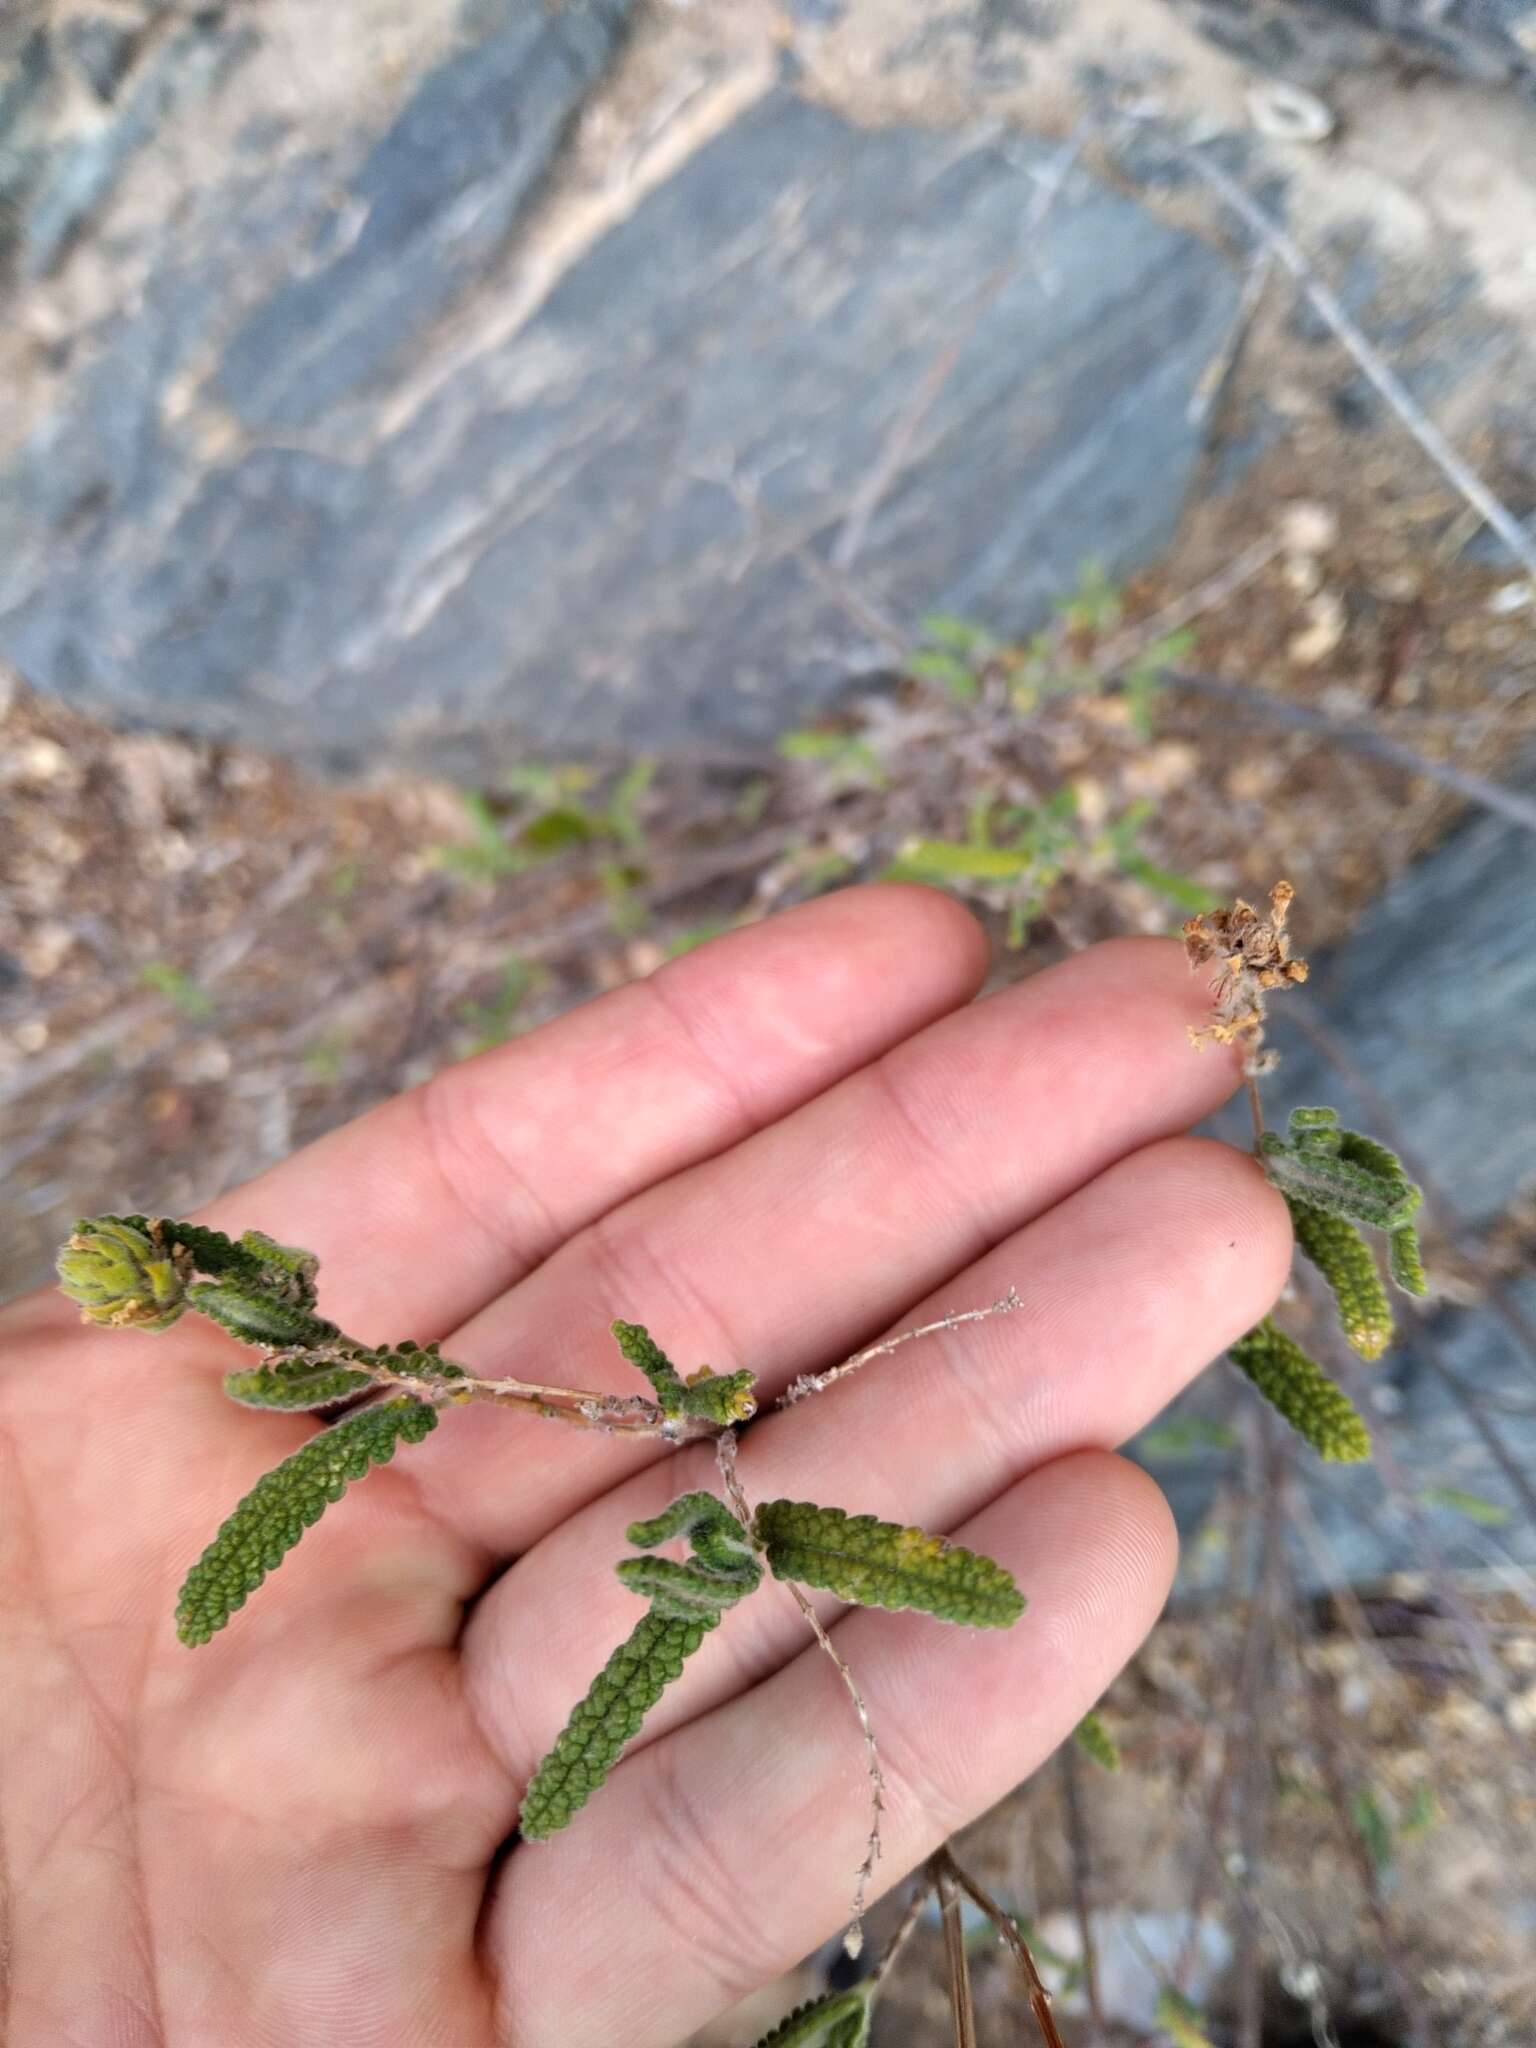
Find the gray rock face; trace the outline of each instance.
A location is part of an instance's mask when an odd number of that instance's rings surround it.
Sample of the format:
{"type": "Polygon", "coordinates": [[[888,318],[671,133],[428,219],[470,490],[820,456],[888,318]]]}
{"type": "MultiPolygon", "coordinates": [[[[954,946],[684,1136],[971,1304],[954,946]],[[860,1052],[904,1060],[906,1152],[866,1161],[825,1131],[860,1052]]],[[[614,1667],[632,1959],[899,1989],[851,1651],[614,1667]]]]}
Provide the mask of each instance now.
{"type": "Polygon", "coordinates": [[[1324,85],[1340,71],[1388,58],[1484,80],[1513,82],[1536,97],[1536,0],[1185,0],[1208,36],[1247,61],[1310,85],[1324,85]]]}
{"type": "Polygon", "coordinates": [[[472,328],[500,287],[496,261],[568,122],[613,46],[622,9],[573,0],[555,15],[501,9],[502,25],[427,77],[339,194],[327,197],[323,157],[213,196],[167,256],[144,307],[122,319],[0,488],[0,648],[33,682],[113,715],[251,739],[345,762],[390,753],[483,772],[489,749],[527,739],[568,746],[769,734],[833,692],[877,650],[803,563],[834,548],[858,484],[874,469],[927,367],[999,266],[1012,266],[866,528],[859,582],[904,621],[935,604],[1024,629],[1093,554],[1120,572],[1169,535],[1198,447],[1186,400],[1231,319],[1235,285],[1217,254],[1080,175],[1039,232],[1023,229],[1044,149],[899,128],[867,132],[779,89],[701,149],[569,269],[531,320],[434,370],[437,323],[472,328]]]}

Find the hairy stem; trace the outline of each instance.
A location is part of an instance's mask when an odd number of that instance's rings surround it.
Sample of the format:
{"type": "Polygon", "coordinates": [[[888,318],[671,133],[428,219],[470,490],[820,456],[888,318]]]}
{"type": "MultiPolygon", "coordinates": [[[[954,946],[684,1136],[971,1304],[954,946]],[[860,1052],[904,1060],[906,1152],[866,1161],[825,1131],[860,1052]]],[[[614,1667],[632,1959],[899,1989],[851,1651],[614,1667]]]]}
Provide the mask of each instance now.
{"type": "Polygon", "coordinates": [[[870,1346],[825,1372],[800,1375],[779,1399],[778,1406],[787,1407],[812,1394],[821,1392],[877,1358],[890,1354],[900,1346],[916,1340],[1012,1312],[1022,1306],[1016,1290],[1010,1288],[1004,1296],[987,1307],[951,1313],[925,1325],[907,1330],[870,1346]]]}

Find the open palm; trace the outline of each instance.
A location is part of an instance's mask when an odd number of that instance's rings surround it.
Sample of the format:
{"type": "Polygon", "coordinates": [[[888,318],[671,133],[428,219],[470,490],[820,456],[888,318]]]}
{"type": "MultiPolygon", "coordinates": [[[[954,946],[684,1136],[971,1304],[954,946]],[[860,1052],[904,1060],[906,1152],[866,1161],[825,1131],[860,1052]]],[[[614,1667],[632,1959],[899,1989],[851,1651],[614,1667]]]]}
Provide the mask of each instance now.
{"type": "MultiPolygon", "coordinates": [[[[220,1203],[206,1220],[316,1249],[323,1310],[362,1340],[433,1339],[477,1372],[634,1391],[606,1329],[616,1314],[646,1321],[682,1366],[752,1367],[766,1395],[891,1329],[1018,1290],[1020,1312],[907,1347],[815,1400],[760,1418],[742,1440],[746,1492],[811,1498],[951,1532],[1010,1567],[1031,1604],[1011,1631],[961,1631],[915,1615],[848,1613],[835,1633],[868,1698],[891,1793],[877,1883],[887,1884],[1033,1769],[1142,1640],[1167,1591],[1175,1543],[1161,1496],[1112,1450],[1271,1304],[1290,1258],[1285,1207],[1246,1157],[1180,1134],[1231,1090],[1236,1068],[1186,1040],[1202,998],[1171,943],[1105,945],[978,1004],[985,942],[966,913],[926,890],[851,890],[718,942],[370,1114],[220,1203]]],[[[771,1587],[726,1616],[590,1807],[550,1844],[508,1846],[525,1781],[639,1606],[613,1575],[626,1524],[713,1477],[709,1450],[603,1438],[495,1410],[450,1411],[434,1436],[358,1486],[210,1646],[182,1649],[171,1622],[177,1584],[229,1507],[316,1424],[231,1408],[218,1381],[240,1352],[201,1322],[158,1337],[82,1330],[57,1296],[36,1295],[0,1318],[0,2023],[13,2048],[418,2048],[665,2048],[838,1928],[866,1831],[862,1746],[844,1695],[784,1589],[771,1587]]]]}

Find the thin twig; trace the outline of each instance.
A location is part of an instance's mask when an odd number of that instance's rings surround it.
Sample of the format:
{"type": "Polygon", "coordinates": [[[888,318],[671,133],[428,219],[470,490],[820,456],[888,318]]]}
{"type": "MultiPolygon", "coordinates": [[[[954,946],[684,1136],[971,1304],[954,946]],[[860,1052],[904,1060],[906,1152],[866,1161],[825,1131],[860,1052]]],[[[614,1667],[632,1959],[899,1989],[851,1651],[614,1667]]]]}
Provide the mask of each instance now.
{"type": "MultiPolygon", "coordinates": [[[[803,1588],[793,1581],[784,1582],[825,1655],[831,1660],[854,1707],[865,1743],[867,1775],[870,1787],[870,1824],[865,1853],[856,1875],[849,1927],[844,1936],[844,1948],[850,1957],[858,1957],[863,1945],[863,1917],[872,1875],[882,1849],[882,1816],[885,1809],[886,1787],[868,1707],[848,1665],[832,1641],[803,1588]]],[[[734,1430],[726,1428],[716,1438],[717,1465],[733,1509],[755,1551],[761,1552],[753,1517],[737,1472],[737,1441],[734,1430]]]]}
{"type": "Polygon", "coordinates": [[[1370,726],[1340,721],[1317,709],[1225,678],[1179,670],[1168,673],[1166,687],[1185,690],[1230,704],[1260,721],[1316,733],[1331,743],[1368,754],[1413,774],[1439,783],[1530,832],[1536,832],[1536,800],[1456,764],[1426,756],[1370,726]]]}
{"type": "Polygon", "coordinates": [[[977,2048],[977,2033],[967,1950],[959,1894],[954,1884],[951,1871],[940,1852],[930,1861],[937,1887],[944,1941],[948,1988],[953,2025],[955,2048],[977,2048]]]}
{"type": "Polygon", "coordinates": [[[910,1342],[1015,1311],[1022,1305],[1016,1290],[1010,1288],[1004,1296],[987,1307],[948,1314],[938,1320],[903,1332],[872,1345],[835,1367],[822,1372],[800,1375],[785,1391],[777,1405],[783,1408],[792,1405],[812,1394],[819,1393],[879,1357],[887,1355],[910,1342]]]}
{"type": "Polygon", "coordinates": [[[1096,651],[1092,667],[1106,678],[1122,672],[1161,641],[1227,601],[1254,580],[1282,552],[1283,542],[1277,534],[1268,534],[1248,546],[1199,583],[1157,609],[1149,617],[1113,635],[1096,651]]]}
{"type": "Polygon", "coordinates": [[[1223,341],[1197,380],[1186,409],[1188,425],[1199,427],[1210,417],[1222,401],[1242,352],[1273,267],[1273,253],[1265,247],[1249,266],[1243,284],[1238,305],[1223,341]]]}
{"type": "Polygon", "coordinates": [[[919,1873],[901,1918],[874,1968],[864,1981],[873,1997],[877,1994],[922,1919],[923,1911],[934,1888],[935,1880],[931,1865],[919,1873]]]}
{"type": "Polygon", "coordinates": [[[1294,240],[1217,161],[1200,150],[1180,147],[1179,156],[1232,210],[1286,268],[1355,363],[1435,465],[1529,574],[1536,576],[1536,540],[1453,447],[1345,309],[1333,290],[1322,280],[1294,240]]]}
{"type": "Polygon", "coordinates": [[[1079,1756],[1076,1743],[1070,1740],[1061,1747],[1058,1765],[1066,1817],[1073,1908],[1081,1943],[1084,1990],[1089,2010],[1090,2040],[1099,2048],[1104,2036],[1104,2019],[1099,1988],[1096,1945],[1092,1926],[1093,1886],[1090,1847],[1080,1788],[1079,1756]]]}
{"type": "Polygon", "coordinates": [[[1016,1960],[1025,1978],[1032,2009],[1046,2048],[1064,2048],[1054,2018],[1050,1994],[1041,1978],[1032,1953],[1015,1917],[1007,1913],[983,1887],[961,1867],[947,1844],[933,1860],[942,1863],[953,1880],[987,1917],[1016,1960]]]}

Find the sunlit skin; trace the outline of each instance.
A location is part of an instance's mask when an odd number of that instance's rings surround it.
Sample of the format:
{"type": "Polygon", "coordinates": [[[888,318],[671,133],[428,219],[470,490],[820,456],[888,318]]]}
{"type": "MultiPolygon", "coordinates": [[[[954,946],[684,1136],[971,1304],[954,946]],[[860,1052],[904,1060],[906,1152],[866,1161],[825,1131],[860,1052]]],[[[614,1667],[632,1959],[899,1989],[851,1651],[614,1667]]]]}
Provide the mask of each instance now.
{"type": "MultiPolygon", "coordinates": [[[[1031,1603],[1011,1630],[958,1630],[920,1615],[850,1612],[833,1630],[867,1697],[889,1788],[881,1887],[1040,1765],[1143,1639],[1167,1594],[1176,1544],[1162,1497],[1115,1449],[1272,1304],[1291,1258],[1286,1208],[1248,1156],[1183,1134],[1239,1083],[1234,1055],[1189,1043],[1207,997],[1172,941],[1116,941],[978,1002],[987,948],[970,915],[932,891],[877,886],[843,893],[719,940],[366,1116],[216,1204],[204,1220],[237,1232],[252,1225],[321,1254],[321,1309],[363,1340],[436,1339],[477,1373],[633,1392],[607,1327],[616,1314],[645,1321],[683,1369],[751,1367],[766,1398],[889,1331],[1019,1292],[1019,1310],[903,1348],[746,1432],[739,1467],[749,1496],[807,1498],[945,1531],[1007,1565],[1031,1603]]],[[[641,1610],[612,1573],[627,1523],[714,1479],[710,1448],[607,1439],[527,1416],[471,1407],[349,1493],[209,1646],[183,1649],[172,1628],[177,1583],[232,1504],[316,1424],[234,1408],[219,1375],[250,1355],[191,1317],[163,1335],[85,1329],[57,1294],[37,1293],[0,1316],[0,1944],[2,2036],[18,2048],[616,2048],[667,2048],[841,1927],[867,1824],[862,1741],[839,1682],[783,1587],[772,1584],[727,1614],[591,1805],[552,1842],[508,1847],[523,1786],[595,1671],[641,1610]]]]}

